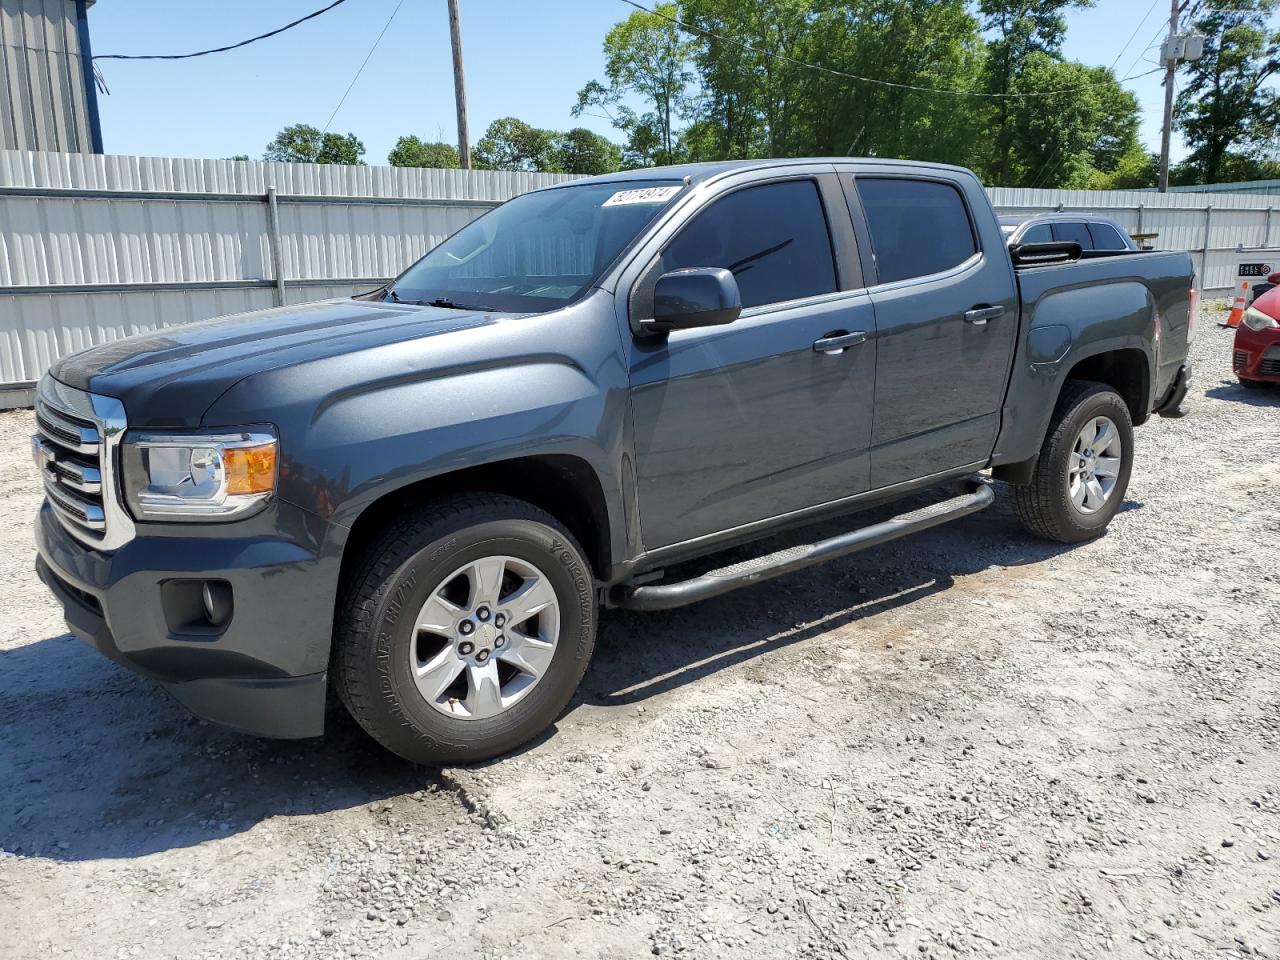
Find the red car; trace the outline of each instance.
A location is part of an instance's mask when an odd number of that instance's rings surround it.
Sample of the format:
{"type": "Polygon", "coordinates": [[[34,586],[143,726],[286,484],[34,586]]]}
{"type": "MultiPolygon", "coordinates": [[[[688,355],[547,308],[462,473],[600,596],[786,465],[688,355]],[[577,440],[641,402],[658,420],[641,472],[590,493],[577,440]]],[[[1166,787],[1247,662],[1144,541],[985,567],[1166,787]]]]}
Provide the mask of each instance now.
{"type": "Polygon", "coordinates": [[[1246,311],[1236,332],[1233,349],[1233,368],[1243,386],[1254,388],[1280,383],[1280,285],[1260,295],[1246,311]]]}

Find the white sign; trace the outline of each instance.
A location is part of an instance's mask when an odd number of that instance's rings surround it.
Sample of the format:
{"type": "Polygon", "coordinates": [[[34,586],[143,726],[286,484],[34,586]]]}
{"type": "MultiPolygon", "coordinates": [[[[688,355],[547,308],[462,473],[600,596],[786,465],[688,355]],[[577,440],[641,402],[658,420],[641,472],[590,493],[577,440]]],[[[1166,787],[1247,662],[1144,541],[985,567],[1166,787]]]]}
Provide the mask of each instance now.
{"type": "Polygon", "coordinates": [[[682,186],[669,186],[667,187],[654,187],[625,190],[616,192],[601,205],[605,207],[634,204],[653,204],[664,203],[680,192],[682,186]]]}

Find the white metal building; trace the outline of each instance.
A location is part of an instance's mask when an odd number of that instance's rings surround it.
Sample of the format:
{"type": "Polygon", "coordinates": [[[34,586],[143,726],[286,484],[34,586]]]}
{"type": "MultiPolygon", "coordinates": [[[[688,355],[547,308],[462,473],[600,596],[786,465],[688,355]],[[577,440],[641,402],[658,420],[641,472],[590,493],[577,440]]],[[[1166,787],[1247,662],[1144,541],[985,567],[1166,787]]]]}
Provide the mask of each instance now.
{"type": "Polygon", "coordinates": [[[95,0],[0,0],[0,148],[75,153],[103,153],[90,48],[87,11],[95,0]]]}

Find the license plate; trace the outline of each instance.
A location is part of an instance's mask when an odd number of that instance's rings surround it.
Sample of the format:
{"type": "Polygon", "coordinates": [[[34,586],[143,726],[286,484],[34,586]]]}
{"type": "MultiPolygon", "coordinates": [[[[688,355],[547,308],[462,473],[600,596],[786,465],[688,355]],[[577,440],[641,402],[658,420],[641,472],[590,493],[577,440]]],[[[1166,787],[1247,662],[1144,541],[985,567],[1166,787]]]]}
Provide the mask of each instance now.
{"type": "Polygon", "coordinates": [[[1238,277],[1264,277],[1270,275],[1272,268],[1270,264],[1262,263],[1242,263],[1238,265],[1238,277]]]}

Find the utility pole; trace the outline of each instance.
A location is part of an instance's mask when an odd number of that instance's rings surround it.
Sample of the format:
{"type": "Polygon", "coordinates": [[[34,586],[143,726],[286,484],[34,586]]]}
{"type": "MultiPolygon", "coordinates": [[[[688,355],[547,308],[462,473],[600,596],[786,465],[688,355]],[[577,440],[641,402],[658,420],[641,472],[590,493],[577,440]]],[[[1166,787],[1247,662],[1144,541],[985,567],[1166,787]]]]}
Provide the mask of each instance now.
{"type": "Polygon", "coordinates": [[[461,169],[467,170],[471,168],[471,159],[467,119],[465,85],[458,0],[448,0],[448,4],[452,49],[458,134],[458,150],[461,169]]]}
{"type": "MultiPolygon", "coordinates": [[[[1171,139],[1171,133],[1173,114],[1175,77],[1177,62],[1177,57],[1168,55],[1164,82],[1165,90],[1158,187],[1160,193],[1168,192],[1171,139]]],[[[1171,53],[1172,41],[1177,34],[1179,10],[1179,0],[1171,0],[1170,28],[1169,41],[1164,48],[1171,53]]]]}

